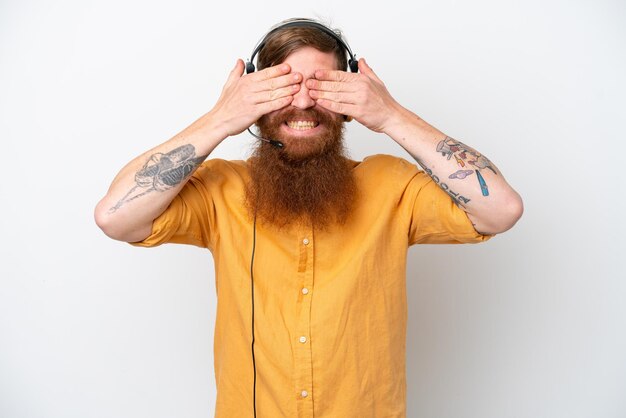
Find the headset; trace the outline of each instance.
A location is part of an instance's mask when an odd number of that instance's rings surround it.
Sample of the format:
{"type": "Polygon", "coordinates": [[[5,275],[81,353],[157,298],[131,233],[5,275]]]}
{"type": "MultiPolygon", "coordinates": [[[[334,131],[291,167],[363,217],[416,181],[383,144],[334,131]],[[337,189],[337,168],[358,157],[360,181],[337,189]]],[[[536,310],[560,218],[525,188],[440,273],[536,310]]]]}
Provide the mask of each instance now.
{"type": "Polygon", "coordinates": [[[342,37],[342,36],[325,25],[312,19],[302,18],[294,18],[282,22],[275,26],[261,38],[255,47],[250,58],[246,62],[246,73],[254,73],[256,68],[253,62],[255,57],[265,45],[267,40],[270,36],[278,31],[293,27],[304,27],[317,29],[327,34],[338,42],[338,43],[346,52],[349,56],[348,63],[351,72],[355,73],[358,72],[358,61],[347,43],[342,37]]]}
{"type": "MultiPolygon", "coordinates": [[[[331,36],[345,51],[349,55],[348,64],[351,72],[355,73],[358,72],[358,61],[347,43],[342,36],[327,26],[315,20],[306,18],[293,18],[282,22],[276,25],[269,30],[256,45],[250,57],[246,62],[246,74],[254,72],[256,68],[253,62],[256,55],[262,50],[266,43],[269,36],[281,30],[294,27],[304,27],[317,29],[331,36]]],[[[256,418],[256,366],[254,348],[255,339],[254,330],[254,288],[253,271],[256,242],[256,221],[257,216],[255,207],[253,225],[253,239],[250,269],[252,310],[251,315],[251,322],[252,336],[251,343],[252,359],[254,371],[253,386],[253,406],[254,418],[256,418]]],[[[255,134],[248,128],[249,133],[255,137],[261,140],[269,143],[277,148],[283,148],[284,144],[276,140],[263,138],[255,134]]]]}

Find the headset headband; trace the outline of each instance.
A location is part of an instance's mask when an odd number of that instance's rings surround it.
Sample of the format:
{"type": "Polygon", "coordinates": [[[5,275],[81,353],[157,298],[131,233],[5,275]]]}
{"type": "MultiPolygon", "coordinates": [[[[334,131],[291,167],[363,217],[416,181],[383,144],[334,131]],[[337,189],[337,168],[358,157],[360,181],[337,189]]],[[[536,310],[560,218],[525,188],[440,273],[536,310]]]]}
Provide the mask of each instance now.
{"type": "Polygon", "coordinates": [[[312,19],[300,18],[295,18],[281,23],[272,28],[257,44],[257,45],[254,49],[250,58],[246,63],[246,73],[251,73],[255,71],[255,66],[253,63],[254,58],[265,45],[269,36],[279,30],[292,27],[308,27],[317,29],[327,34],[337,41],[342,48],[349,54],[348,65],[352,73],[358,72],[358,60],[356,59],[349,46],[338,34],[328,27],[312,19]]]}

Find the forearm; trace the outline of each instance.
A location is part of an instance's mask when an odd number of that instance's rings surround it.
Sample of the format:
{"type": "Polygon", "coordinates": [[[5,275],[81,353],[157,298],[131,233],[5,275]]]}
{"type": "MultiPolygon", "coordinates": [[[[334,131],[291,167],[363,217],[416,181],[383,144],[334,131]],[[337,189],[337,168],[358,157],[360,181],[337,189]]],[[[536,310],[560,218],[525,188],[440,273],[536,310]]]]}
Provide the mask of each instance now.
{"type": "Polygon", "coordinates": [[[153,220],[163,212],[182,188],[196,169],[221,141],[228,136],[209,112],[169,140],[139,156],[127,164],[114,179],[107,193],[95,208],[96,223],[111,238],[131,242],[140,241],[150,234],[153,220]]]}
{"type": "Polygon", "coordinates": [[[492,162],[479,152],[461,142],[449,137],[408,110],[400,107],[385,132],[408,152],[433,179],[467,214],[477,231],[487,234],[503,232],[512,227],[522,214],[523,208],[520,196],[508,184],[502,174],[492,162]]]}

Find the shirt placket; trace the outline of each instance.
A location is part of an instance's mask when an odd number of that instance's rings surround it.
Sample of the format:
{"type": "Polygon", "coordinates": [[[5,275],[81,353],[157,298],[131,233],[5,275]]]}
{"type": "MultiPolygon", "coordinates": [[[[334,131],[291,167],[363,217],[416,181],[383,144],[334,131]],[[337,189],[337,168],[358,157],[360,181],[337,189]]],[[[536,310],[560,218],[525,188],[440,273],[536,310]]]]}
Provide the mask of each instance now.
{"type": "Polygon", "coordinates": [[[299,293],[299,300],[302,305],[296,323],[295,360],[295,383],[298,417],[313,417],[313,396],[312,355],[310,335],[311,326],[311,303],[314,290],[313,276],[314,256],[314,243],[312,226],[299,228],[298,235],[299,261],[298,265],[299,293]]]}

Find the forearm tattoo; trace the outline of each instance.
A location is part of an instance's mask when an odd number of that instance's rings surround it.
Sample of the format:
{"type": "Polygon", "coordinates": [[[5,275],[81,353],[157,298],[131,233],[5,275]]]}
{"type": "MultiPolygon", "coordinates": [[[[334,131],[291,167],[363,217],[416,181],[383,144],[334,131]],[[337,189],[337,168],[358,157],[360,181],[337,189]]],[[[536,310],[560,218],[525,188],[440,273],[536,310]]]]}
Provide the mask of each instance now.
{"type": "MultiPolygon", "coordinates": [[[[494,174],[498,174],[494,164],[484,156],[466,145],[447,136],[443,140],[438,143],[436,147],[436,152],[440,153],[448,160],[454,159],[460,169],[448,176],[449,179],[457,179],[462,180],[475,174],[483,196],[489,196],[489,189],[481,173],[482,170],[487,169],[491,170],[494,174]]],[[[470,202],[471,199],[465,197],[453,191],[448,184],[444,182],[427,167],[423,162],[416,158],[418,163],[433,180],[437,184],[452,197],[455,202],[461,206],[470,202]]]]}
{"type": "Polygon", "coordinates": [[[156,153],[150,156],[144,165],[135,175],[135,179],[136,185],[121,199],[113,207],[109,209],[109,213],[117,211],[120,207],[129,202],[154,191],[162,192],[168,190],[177,186],[193,173],[198,166],[203,162],[206,156],[196,157],[195,147],[191,144],[187,144],[174,149],[167,153],[156,153]]]}

